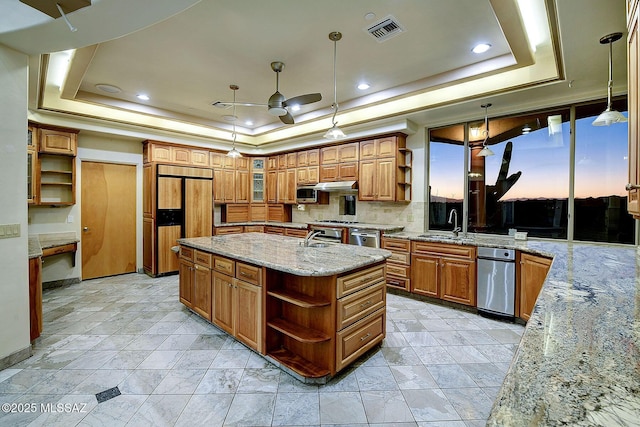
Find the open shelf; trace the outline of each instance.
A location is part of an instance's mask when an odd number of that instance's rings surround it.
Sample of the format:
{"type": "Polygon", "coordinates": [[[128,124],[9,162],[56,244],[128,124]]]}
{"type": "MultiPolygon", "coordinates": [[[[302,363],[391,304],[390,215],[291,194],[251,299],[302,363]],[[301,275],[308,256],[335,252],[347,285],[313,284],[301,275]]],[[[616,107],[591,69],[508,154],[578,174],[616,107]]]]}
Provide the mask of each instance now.
{"type": "Polygon", "coordinates": [[[306,308],[310,308],[327,306],[331,304],[331,302],[317,298],[304,294],[290,290],[279,289],[277,290],[272,290],[267,292],[268,295],[278,299],[292,304],[301,307],[306,308]]]}
{"type": "Polygon", "coordinates": [[[280,332],[292,338],[297,341],[304,343],[318,343],[331,340],[331,336],[319,331],[295,324],[281,318],[274,318],[267,322],[267,326],[280,332]]]}
{"type": "Polygon", "coordinates": [[[321,378],[331,374],[328,369],[321,368],[309,361],[285,348],[281,348],[267,353],[268,356],[274,359],[300,375],[307,378],[321,378]]]}

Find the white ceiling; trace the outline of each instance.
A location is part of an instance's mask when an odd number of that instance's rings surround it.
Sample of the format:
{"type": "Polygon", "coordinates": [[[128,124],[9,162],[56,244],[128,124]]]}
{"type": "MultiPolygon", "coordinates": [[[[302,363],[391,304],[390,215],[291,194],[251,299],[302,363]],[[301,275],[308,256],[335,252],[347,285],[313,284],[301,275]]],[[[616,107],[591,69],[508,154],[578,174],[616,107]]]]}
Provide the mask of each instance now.
{"type": "MultiPolygon", "coordinates": [[[[177,0],[160,4],[152,0],[94,0],[92,5],[68,15],[78,31],[72,34],[61,20],[44,19],[27,6],[14,0],[0,4],[0,16],[22,16],[23,20],[0,21],[0,42],[34,56],[77,47],[60,93],[54,67],[67,60],[60,54],[50,56],[34,105],[46,111],[219,141],[229,141],[231,124],[222,117],[233,112],[210,105],[216,101],[230,101],[234,96],[228,85],[238,84],[237,101],[263,104],[276,89],[275,74],[270,67],[272,60],[285,62],[278,87],[285,98],[319,91],[324,99],[293,113],[296,125],[284,125],[262,107],[236,107],[239,144],[247,149],[273,146],[295,138],[318,139],[331,123],[333,95],[333,44],[327,34],[339,30],[344,36],[337,44],[337,88],[340,126],[356,132],[375,123],[403,120],[418,127],[482,117],[481,103],[493,102],[491,114],[501,114],[574,100],[606,96],[608,49],[597,42],[602,35],[625,29],[625,0],[393,0],[177,0]],[[406,30],[385,42],[378,42],[364,29],[391,14],[406,30]],[[470,50],[478,42],[491,43],[492,49],[478,56],[470,50]],[[110,94],[96,88],[97,83],[121,87],[122,93],[110,94]],[[364,92],[355,88],[360,81],[367,81],[372,87],[364,92]],[[535,36],[527,26],[534,23],[542,34],[535,36]],[[143,102],[134,97],[146,92],[152,99],[143,102]],[[518,2],[531,7],[519,12],[518,2]]],[[[626,93],[625,40],[614,45],[614,92],[626,93]]]]}

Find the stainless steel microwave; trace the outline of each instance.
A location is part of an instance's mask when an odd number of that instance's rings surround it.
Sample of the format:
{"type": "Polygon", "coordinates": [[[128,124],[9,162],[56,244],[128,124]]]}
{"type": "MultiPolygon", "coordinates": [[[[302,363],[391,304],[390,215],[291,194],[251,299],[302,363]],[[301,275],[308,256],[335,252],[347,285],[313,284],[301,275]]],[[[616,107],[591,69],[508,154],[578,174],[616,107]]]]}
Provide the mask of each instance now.
{"type": "Polygon", "coordinates": [[[297,188],[296,193],[296,200],[298,204],[307,203],[318,203],[318,195],[319,191],[312,186],[302,186],[297,188]]]}

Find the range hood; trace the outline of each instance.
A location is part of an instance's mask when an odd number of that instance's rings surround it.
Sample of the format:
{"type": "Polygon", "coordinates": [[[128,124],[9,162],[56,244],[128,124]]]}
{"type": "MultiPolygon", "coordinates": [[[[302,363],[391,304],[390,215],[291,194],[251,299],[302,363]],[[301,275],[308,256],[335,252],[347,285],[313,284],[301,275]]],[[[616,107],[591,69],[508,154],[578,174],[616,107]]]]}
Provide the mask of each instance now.
{"type": "Polygon", "coordinates": [[[317,190],[329,192],[334,191],[350,191],[357,190],[357,181],[339,181],[335,182],[325,182],[316,184],[313,188],[317,190]]]}

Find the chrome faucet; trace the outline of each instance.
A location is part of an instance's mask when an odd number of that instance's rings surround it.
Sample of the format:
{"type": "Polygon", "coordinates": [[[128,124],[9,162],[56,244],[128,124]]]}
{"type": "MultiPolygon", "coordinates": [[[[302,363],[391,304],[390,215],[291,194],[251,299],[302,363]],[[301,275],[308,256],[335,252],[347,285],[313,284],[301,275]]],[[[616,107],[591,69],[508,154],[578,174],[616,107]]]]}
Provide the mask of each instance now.
{"type": "Polygon", "coordinates": [[[454,236],[458,236],[459,231],[461,231],[461,229],[458,225],[458,218],[456,209],[455,208],[450,211],[448,223],[450,224],[454,224],[453,232],[454,236]],[[454,222],[455,219],[455,224],[454,222]]]}
{"type": "Polygon", "coordinates": [[[310,230],[304,239],[303,247],[308,247],[309,245],[309,241],[315,237],[323,232],[319,231],[310,230]]]}

